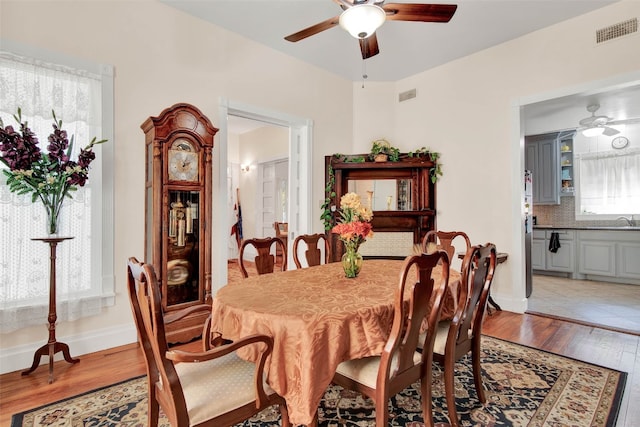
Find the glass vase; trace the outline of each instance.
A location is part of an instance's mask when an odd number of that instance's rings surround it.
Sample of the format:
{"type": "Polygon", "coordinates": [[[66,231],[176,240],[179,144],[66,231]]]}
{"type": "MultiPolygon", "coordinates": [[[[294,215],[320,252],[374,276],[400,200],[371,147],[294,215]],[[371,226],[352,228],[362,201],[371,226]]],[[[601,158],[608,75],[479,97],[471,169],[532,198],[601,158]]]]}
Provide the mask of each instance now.
{"type": "Polygon", "coordinates": [[[61,205],[54,207],[45,207],[46,211],[46,228],[45,230],[48,235],[56,235],[58,234],[60,214],[61,210],[61,205]]]}
{"type": "Polygon", "coordinates": [[[354,247],[349,245],[345,245],[345,252],[342,256],[341,260],[344,272],[347,278],[353,278],[357,277],[361,269],[363,261],[362,255],[358,253],[357,249],[354,247]]]}

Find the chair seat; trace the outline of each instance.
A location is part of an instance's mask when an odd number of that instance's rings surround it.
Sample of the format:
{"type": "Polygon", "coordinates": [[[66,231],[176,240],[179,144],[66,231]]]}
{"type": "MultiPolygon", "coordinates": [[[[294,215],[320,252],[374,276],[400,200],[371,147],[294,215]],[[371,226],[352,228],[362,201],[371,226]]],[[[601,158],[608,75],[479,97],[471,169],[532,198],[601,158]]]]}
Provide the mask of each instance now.
{"type": "MultiPolygon", "coordinates": [[[[363,358],[346,361],[339,364],[337,368],[336,373],[362,384],[373,389],[376,388],[376,385],[380,362],[380,356],[371,356],[363,358]]],[[[414,353],[413,361],[415,365],[420,364],[422,360],[422,355],[419,351],[414,353]]],[[[394,373],[397,369],[397,357],[394,356],[391,363],[391,373],[394,373]]]]}
{"type": "MultiPolygon", "coordinates": [[[[443,321],[439,322],[436,330],[436,334],[434,344],[433,353],[443,355],[445,354],[447,339],[451,323],[450,321],[443,321]]],[[[422,339],[425,337],[421,336],[420,338],[422,339]]]]}
{"type": "MultiPolygon", "coordinates": [[[[438,325],[434,342],[433,354],[437,354],[444,355],[445,353],[447,339],[451,322],[449,321],[440,321],[438,325]]],[[[422,344],[426,337],[426,333],[422,333],[419,338],[419,348],[422,348],[422,344]]],[[[473,334],[471,328],[469,331],[469,335],[473,334]]]]}
{"type": "MultiPolygon", "coordinates": [[[[194,425],[218,416],[252,402],[256,400],[254,381],[255,365],[240,358],[234,352],[219,358],[204,362],[196,363],[178,363],[174,365],[182,386],[190,421],[190,425],[194,425]]],[[[268,396],[275,392],[264,381],[264,390],[268,396]]]]}

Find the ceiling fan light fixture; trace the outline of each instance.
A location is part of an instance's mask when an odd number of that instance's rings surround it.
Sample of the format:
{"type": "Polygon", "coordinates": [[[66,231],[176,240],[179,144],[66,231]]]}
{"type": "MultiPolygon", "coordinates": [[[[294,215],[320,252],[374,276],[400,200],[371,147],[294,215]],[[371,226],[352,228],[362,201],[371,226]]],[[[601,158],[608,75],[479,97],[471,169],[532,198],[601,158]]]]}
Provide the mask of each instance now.
{"type": "Polygon", "coordinates": [[[385,22],[386,14],[382,8],[373,4],[357,4],[343,11],[339,19],[340,26],[346,30],[354,37],[358,39],[363,39],[370,36],[385,22]]]}
{"type": "Polygon", "coordinates": [[[596,126],[594,127],[590,127],[583,130],[582,131],[583,136],[588,137],[596,137],[603,134],[604,130],[605,130],[604,127],[600,126],[596,126]]]}

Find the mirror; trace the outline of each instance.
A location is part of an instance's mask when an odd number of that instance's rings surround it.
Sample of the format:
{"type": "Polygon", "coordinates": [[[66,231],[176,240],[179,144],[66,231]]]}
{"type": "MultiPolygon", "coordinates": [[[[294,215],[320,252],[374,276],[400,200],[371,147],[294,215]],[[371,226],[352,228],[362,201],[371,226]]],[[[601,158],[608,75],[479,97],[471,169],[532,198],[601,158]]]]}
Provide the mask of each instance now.
{"type": "Polygon", "coordinates": [[[348,180],[348,192],[353,192],[359,195],[363,205],[369,207],[374,211],[408,211],[413,210],[411,196],[411,179],[383,179],[379,180],[348,180]]]}

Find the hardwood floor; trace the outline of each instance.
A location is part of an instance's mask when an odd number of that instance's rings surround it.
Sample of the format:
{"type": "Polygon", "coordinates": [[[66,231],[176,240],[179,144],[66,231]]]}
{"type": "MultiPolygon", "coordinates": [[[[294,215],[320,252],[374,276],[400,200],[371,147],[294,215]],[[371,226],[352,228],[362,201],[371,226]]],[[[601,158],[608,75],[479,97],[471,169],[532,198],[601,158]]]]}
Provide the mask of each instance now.
{"type": "MultiPolygon", "coordinates": [[[[622,427],[636,427],[640,418],[640,405],[630,405],[629,402],[640,402],[640,337],[539,316],[501,311],[487,316],[483,330],[485,334],[627,372],[628,378],[617,426],[622,427]]],[[[61,361],[55,363],[54,371],[55,379],[54,384],[47,384],[48,369],[45,364],[28,376],[21,376],[20,372],[8,373],[0,376],[0,426],[8,426],[14,413],[69,397],[145,373],[143,358],[138,346],[133,344],[79,357],[81,362],[74,365],[61,361]]]]}

